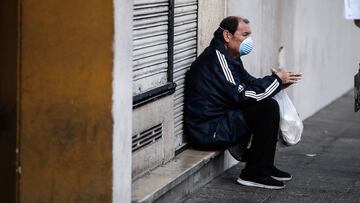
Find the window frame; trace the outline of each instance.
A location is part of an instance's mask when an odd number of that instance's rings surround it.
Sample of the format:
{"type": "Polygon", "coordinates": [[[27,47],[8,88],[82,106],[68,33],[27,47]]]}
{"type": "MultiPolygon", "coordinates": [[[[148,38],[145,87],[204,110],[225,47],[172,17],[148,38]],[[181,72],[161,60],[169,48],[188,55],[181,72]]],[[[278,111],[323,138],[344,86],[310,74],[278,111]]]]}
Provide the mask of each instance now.
{"type": "Polygon", "coordinates": [[[150,90],[144,92],[137,95],[133,95],[133,109],[137,108],[147,103],[157,100],[161,98],[172,94],[175,92],[176,84],[173,80],[173,73],[174,69],[173,65],[174,57],[174,10],[175,4],[174,0],[169,0],[169,4],[168,27],[168,58],[167,79],[167,83],[163,85],[150,90]]]}

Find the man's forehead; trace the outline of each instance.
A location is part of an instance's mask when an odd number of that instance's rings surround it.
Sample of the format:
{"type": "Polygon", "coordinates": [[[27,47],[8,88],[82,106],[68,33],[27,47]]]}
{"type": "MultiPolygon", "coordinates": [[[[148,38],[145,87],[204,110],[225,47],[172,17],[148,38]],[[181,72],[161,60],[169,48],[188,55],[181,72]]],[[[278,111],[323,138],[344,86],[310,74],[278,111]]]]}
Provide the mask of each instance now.
{"type": "Polygon", "coordinates": [[[246,32],[251,33],[251,29],[249,25],[249,24],[246,23],[242,21],[240,22],[239,22],[237,30],[238,32],[242,33],[246,32]]]}

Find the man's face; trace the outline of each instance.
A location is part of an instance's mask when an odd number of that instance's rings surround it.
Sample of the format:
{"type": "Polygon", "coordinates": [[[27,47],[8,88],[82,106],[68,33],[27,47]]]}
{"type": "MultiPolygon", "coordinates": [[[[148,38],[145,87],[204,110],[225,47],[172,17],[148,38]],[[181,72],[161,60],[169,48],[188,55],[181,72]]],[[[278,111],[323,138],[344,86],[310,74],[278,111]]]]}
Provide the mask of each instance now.
{"type": "Polygon", "coordinates": [[[239,49],[241,43],[251,34],[251,30],[249,24],[244,23],[246,22],[241,21],[238,25],[237,29],[233,36],[230,32],[226,31],[223,32],[224,38],[227,43],[226,42],[226,46],[230,52],[233,57],[235,58],[239,56],[240,56],[239,49]]]}

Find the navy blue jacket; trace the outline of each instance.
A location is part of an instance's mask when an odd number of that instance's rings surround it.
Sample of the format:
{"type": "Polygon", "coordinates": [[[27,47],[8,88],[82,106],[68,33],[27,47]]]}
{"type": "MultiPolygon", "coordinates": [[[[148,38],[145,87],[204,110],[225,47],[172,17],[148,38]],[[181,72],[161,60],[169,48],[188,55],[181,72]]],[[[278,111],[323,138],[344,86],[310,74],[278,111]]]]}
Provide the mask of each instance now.
{"type": "Polygon", "coordinates": [[[185,90],[185,98],[184,115],[185,133],[190,144],[196,147],[203,148],[225,148],[238,143],[244,137],[249,137],[251,132],[245,120],[241,110],[248,103],[255,102],[271,97],[281,90],[281,80],[274,74],[260,78],[256,78],[250,75],[244,68],[240,57],[233,59],[229,52],[225,47],[223,42],[214,37],[209,46],[204,51],[192,64],[190,70],[186,73],[185,90]]]}

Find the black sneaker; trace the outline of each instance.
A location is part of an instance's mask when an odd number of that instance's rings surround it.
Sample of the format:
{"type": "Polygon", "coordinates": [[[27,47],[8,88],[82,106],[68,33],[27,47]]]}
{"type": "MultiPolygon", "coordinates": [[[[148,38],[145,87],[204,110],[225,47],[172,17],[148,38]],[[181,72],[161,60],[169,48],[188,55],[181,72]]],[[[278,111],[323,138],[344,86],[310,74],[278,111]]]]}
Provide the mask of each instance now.
{"type": "Polygon", "coordinates": [[[273,167],[273,171],[271,177],[279,181],[290,181],[292,178],[291,174],[288,173],[280,170],[275,167],[273,167]]]}
{"type": "Polygon", "coordinates": [[[257,187],[271,189],[282,189],[286,186],[285,185],[284,183],[273,178],[268,176],[262,177],[248,177],[241,174],[239,178],[237,180],[238,183],[245,186],[257,187]]]}

